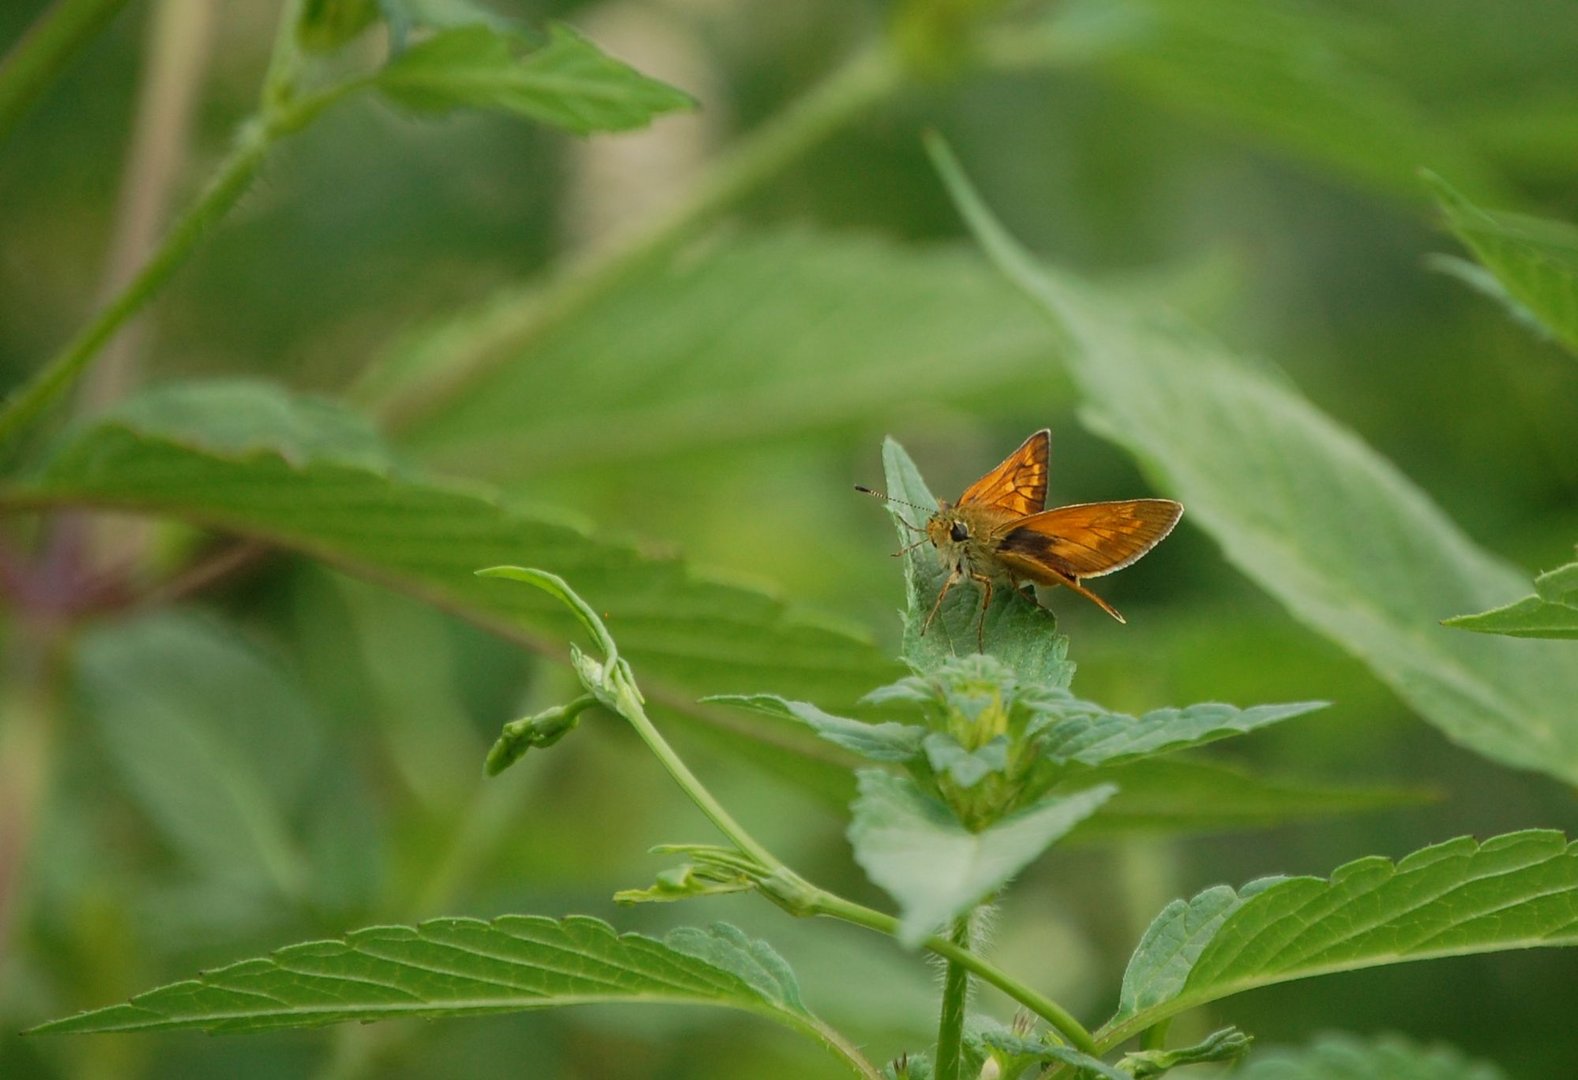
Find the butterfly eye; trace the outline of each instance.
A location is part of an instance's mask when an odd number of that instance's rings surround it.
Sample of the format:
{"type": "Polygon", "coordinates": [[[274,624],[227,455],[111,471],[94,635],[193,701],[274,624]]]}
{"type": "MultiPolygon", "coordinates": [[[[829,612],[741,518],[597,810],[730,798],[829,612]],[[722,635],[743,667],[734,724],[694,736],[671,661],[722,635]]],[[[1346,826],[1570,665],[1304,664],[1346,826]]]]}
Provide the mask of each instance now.
{"type": "Polygon", "coordinates": [[[955,542],[962,542],[968,539],[969,534],[966,525],[962,522],[955,521],[952,525],[950,531],[950,537],[955,542]]]}

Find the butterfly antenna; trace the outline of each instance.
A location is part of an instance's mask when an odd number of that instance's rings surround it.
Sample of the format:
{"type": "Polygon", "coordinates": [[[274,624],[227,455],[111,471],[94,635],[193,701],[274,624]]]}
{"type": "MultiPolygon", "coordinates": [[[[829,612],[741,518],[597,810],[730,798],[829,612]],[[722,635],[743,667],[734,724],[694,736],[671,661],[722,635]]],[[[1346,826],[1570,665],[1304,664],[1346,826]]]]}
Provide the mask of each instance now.
{"type": "MultiPolygon", "coordinates": [[[[904,506],[920,511],[928,515],[933,514],[933,510],[894,498],[886,494],[856,483],[854,487],[856,491],[870,495],[886,502],[904,506]]],[[[924,530],[900,516],[898,520],[906,527],[913,531],[924,532],[924,530]]]]}

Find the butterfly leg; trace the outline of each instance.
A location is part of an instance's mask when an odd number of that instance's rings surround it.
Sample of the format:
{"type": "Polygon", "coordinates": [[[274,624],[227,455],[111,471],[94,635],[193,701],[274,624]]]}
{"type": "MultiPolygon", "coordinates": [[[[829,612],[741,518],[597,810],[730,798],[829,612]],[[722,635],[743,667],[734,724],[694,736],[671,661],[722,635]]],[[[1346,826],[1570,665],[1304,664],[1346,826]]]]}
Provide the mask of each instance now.
{"type": "Polygon", "coordinates": [[[956,566],[944,583],[934,605],[923,624],[920,633],[923,637],[940,610],[943,601],[948,592],[955,583],[962,578],[962,568],[956,566]]]}
{"type": "Polygon", "coordinates": [[[978,619],[978,652],[984,652],[984,619],[991,602],[993,591],[993,584],[991,578],[979,573],[972,573],[971,578],[980,585],[982,592],[982,601],[978,619]]]}

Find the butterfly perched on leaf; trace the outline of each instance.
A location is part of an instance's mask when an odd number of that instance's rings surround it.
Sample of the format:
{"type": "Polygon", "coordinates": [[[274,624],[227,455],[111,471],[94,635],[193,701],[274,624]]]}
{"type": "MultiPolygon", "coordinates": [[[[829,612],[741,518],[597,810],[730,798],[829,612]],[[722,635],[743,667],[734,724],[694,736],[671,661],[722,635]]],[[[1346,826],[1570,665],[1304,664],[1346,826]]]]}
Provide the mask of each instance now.
{"type": "MultiPolygon", "coordinates": [[[[1050,432],[1045,428],[1032,434],[1015,452],[969,487],[953,504],[942,500],[921,531],[925,534],[916,544],[931,542],[949,573],[922,628],[922,635],[930,627],[951,587],[968,577],[982,592],[978,641],[984,637],[984,618],[996,586],[1019,587],[1025,583],[1066,587],[1093,602],[1121,623],[1125,621],[1117,610],[1082,584],[1084,579],[1106,575],[1131,565],[1167,536],[1183,513],[1182,505],[1168,499],[1138,499],[1076,504],[1045,510],[1050,452],[1050,432]]],[[[888,498],[863,486],[862,492],[888,498]]]]}

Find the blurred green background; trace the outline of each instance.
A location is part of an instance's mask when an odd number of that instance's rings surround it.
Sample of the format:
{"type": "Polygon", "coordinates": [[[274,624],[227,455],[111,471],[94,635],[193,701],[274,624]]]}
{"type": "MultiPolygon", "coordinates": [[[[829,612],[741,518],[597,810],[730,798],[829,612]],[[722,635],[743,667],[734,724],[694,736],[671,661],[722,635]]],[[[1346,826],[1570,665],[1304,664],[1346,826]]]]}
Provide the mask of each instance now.
{"type": "MultiPolygon", "coordinates": [[[[530,291],[704,188],[731,147],[773,126],[859,51],[892,40],[911,50],[912,78],[847,117],[676,249],[450,398],[379,413],[385,432],[422,468],[494,484],[522,503],[771,591],[811,617],[865,630],[896,652],[902,589],[886,514],[849,485],[880,482],[881,437],[903,441],[938,491],[956,493],[1038,426],[1052,427],[1056,503],[1153,494],[1127,458],[1083,429],[1045,326],[972,250],[920,147],[926,127],[944,134],[1009,227],[1045,257],[1183,311],[1238,350],[1267,358],[1319,406],[1397,464],[1480,543],[1533,571],[1568,560],[1578,529],[1578,370],[1492,303],[1427,265],[1428,254],[1454,251],[1414,170],[1430,166],[1489,203],[1578,220],[1578,18],[1559,0],[1260,3],[1238,1],[1017,4],[979,17],[989,33],[913,41],[919,3],[499,3],[494,9],[531,26],[562,17],[614,54],[696,96],[699,112],[659,119],[648,132],[577,139],[491,116],[415,122],[369,99],[350,102],[281,147],[260,181],[152,307],[143,344],[144,379],[243,373],[374,404],[403,358],[443,367],[480,323],[530,303],[530,291]]],[[[13,684],[7,710],[43,710],[54,746],[40,801],[0,944],[0,1076],[528,1076],[638,1078],[837,1076],[832,1060],[761,1022],[728,1013],[620,1008],[227,1039],[173,1036],[19,1039],[21,1027],[298,940],[438,914],[595,913],[629,930],[725,918],[776,944],[798,971],[810,1005],[881,1060],[931,1040],[936,974],[883,939],[838,925],[802,925],[750,898],[623,911],[609,895],[651,880],[650,844],[711,836],[633,738],[606,717],[492,781],[480,769],[498,724],[563,696],[566,672],[427,607],[295,557],[272,557],[168,609],[131,608],[81,622],[56,700],[32,702],[13,684]],[[225,783],[262,783],[287,825],[274,865],[250,865],[204,815],[209,790],[225,783]]],[[[1323,873],[1352,858],[1530,826],[1578,829],[1574,792],[1453,747],[1336,646],[1304,628],[1228,566],[1187,517],[1172,540],[1102,588],[1130,625],[1056,595],[1082,695],[1126,711],[1196,701],[1332,700],[1331,710],[1237,743],[1224,758],[1293,779],[1430,788],[1438,800],[1360,815],[1209,835],[1133,835],[1057,853],[1026,874],[1001,909],[991,946],[1004,963],[1089,1018],[1110,1008],[1128,951],[1163,902],[1207,885],[1279,873],[1323,873]]],[[[278,12],[275,4],[233,3],[204,15],[174,3],[129,3],[0,145],[0,379],[14,385],[73,334],[97,304],[157,13],[210,21],[169,198],[183,206],[253,104],[278,12]]],[[[1260,991],[1179,1023],[1203,1032],[1230,1020],[1271,1044],[1334,1028],[1445,1039],[1523,1079],[1574,1075],[1573,955],[1531,952],[1402,966],[1260,991]]],[[[707,780],[791,865],[879,905],[847,855],[841,806],[689,727],[678,736],[707,780]]],[[[149,549],[149,577],[205,541],[166,525],[149,549]]],[[[8,47],[47,5],[17,0],[0,7],[0,47],[8,47]]]]}

